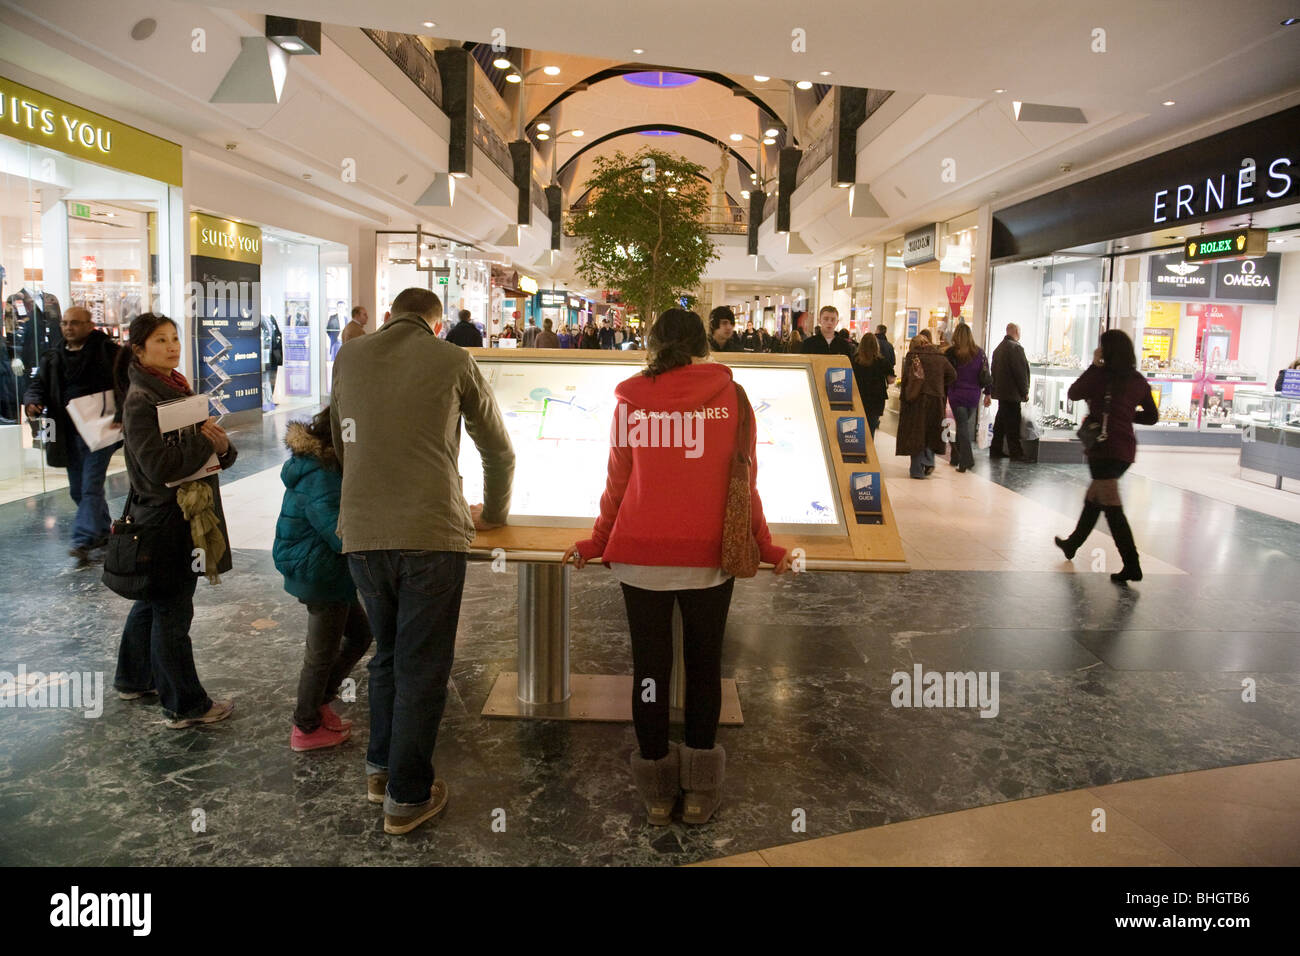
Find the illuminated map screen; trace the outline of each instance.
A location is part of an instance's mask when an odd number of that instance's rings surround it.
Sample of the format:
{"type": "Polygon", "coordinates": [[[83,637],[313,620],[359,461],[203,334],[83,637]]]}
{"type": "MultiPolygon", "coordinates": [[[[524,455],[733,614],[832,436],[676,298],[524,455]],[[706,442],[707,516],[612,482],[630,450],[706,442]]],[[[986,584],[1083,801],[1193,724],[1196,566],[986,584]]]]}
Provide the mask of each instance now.
{"type": "MultiPolygon", "coordinates": [[[[516,453],[510,524],[582,527],[597,517],[606,479],[610,431],[616,405],[615,386],[639,370],[639,363],[619,364],[594,363],[500,362],[480,358],[479,365],[493,389],[516,453]]],[[[775,531],[843,533],[828,465],[820,417],[814,405],[809,375],[805,367],[732,367],[736,379],[745,389],[754,408],[757,427],[758,487],[768,525],[775,531]]],[[[479,453],[462,427],[460,466],[465,496],[471,504],[482,500],[483,477],[479,453]]]]}

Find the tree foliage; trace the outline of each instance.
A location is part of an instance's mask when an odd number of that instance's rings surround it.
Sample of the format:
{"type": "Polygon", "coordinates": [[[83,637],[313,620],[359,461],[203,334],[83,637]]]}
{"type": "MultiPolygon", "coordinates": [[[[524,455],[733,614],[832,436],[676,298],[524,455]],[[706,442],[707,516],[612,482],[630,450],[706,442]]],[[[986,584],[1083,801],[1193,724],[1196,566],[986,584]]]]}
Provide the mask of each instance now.
{"type": "Polygon", "coordinates": [[[708,263],[719,256],[705,226],[711,200],[711,187],[701,176],[705,168],[677,155],[645,147],[630,157],[622,152],[595,158],[595,170],[584,186],[589,190],[587,203],[575,218],[574,230],[579,240],[577,271],[589,284],[621,291],[625,301],[649,321],[662,310],[677,305],[678,298],[695,290],[708,263]]]}

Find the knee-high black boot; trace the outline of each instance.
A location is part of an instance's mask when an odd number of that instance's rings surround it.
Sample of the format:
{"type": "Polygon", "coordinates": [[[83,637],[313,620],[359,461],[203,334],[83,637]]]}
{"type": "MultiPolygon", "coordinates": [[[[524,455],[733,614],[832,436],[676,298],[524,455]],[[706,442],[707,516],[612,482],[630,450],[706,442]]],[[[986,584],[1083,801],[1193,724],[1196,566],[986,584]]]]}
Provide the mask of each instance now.
{"type": "Polygon", "coordinates": [[[1072,560],[1079,547],[1084,543],[1094,527],[1102,510],[1101,505],[1089,499],[1085,499],[1084,505],[1075,529],[1069,537],[1065,539],[1056,536],[1053,541],[1064,553],[1067,560],[1072,560]]]}
{"type": "Polygon", "coordinates": [[[1123,510],[1122,506],[1111,506],[1104,509],[1112,536],[1123,560],[1123,567],[1121,571],[1111,575],[1112,582],[1141,581],[1143,576],[1139,560],[1139,556],[1130,527],[1123,510]]]}

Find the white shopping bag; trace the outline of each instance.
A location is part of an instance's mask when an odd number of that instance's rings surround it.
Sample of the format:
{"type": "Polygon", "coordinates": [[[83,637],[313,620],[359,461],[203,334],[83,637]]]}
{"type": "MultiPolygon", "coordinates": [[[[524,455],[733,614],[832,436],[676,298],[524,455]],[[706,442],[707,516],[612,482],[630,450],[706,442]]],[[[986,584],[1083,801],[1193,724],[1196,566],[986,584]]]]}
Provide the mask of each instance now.
{"type": "Polygon", "coordinates": [[[996,411],[996,404],[988,408],[980,408],[976,431],[976,444],[979,449],[989,449],[992,443],[993,423],[996,411]]]}
{"type": "Polygon", "coordinates": [[[91,452],[97,451],[121,441],[123,437],[121,425],[113,422],[116,409],[114,394],[111,389],[71,399],[66,407],[70,418],[91,452]]]}

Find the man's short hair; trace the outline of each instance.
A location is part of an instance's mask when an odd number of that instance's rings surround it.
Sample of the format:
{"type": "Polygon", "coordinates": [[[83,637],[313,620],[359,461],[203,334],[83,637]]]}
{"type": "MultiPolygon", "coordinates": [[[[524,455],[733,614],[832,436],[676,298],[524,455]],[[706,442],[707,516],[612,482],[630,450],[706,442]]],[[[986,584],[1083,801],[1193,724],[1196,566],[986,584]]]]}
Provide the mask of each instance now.
{"type": "Polygon", "coordinates": [[[1014,331],[1018,331],[1019,327],[1016,323],[1012,322],[1006,326],[1006,334],[1010,335],[1014,331]]]}
{"type": "Polygon", "coordinates": [[[838,309],[832,305],[824,305],[819,310],[818,317],[824,314],[829,313],[833,314],[838,317],[838,309]]]}
{"type": "Polygon", "coordinates": [[[393,302],[391,310],[393,315],[399,315],[405,313],[413,313],[431,320],[436,320],[442,316],[442,302],[436,294],[428,290],[415,287],[411,287],[400,292],[393,302]]]}
{"type": "Polygon", "coordinates": [[[364,307],[360,305],[357,305],[352,308],[351,313],[351,318],[355,319],[364,311],[364,307]]]}
{"type": "Polygon", "coordinates": [[[543,321],[543,326],[545,331],[551,331],[553,327],[552,319],[546,317],[543,321]]]}
{"type": "Polygon", "coordinates": [[[730,306],[723,305],[716,307],[710,312],[709,325],[710,332],[716,331],[720,326],[723,321],[729,322],[734,326],[736,322],[734,311],[730,306]]]}
{"type": "Polygon", "coordinates": [[[462,322],[470,322],[472,319],[472,313],[467,309],[463,309],[458,312],[458,319],[462,322]]]}
{"type": "Polygon", "coordinates": [[[886,325],[882,324],[878,325],[876,330],[877,334],[887,334],[888,330],[886,325]]]}

